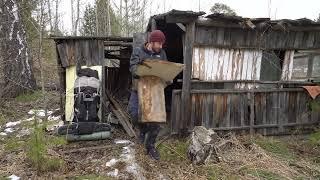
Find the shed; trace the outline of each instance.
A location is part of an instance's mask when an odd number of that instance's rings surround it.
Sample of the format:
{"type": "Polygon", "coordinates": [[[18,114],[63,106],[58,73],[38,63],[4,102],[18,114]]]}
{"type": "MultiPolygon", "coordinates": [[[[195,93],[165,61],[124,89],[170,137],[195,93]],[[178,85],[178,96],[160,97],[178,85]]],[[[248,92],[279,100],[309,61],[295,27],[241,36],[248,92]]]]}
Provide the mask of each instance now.
{"type": "Polygon", "coordinates": [[[167,13],[156,15],[150,18],[147,30],[160,29],[165,33],[167,39],[165,49],[169,60],[185,64],[185,69],[172,86],[166,89],[167,98],[171,113],[170,127],[172,133],[179,133],[190,132],[194,126],[200,125],[220,131],[228,131],[270,134],[277,134],[290,133],[298,128],[305,127],[313,127],[320,123],[320,112],[311,111],[309,104],[314,101],[301,86],[308,85],[316,85],[313,81],[320,78],[320,24],[305,18],[294,20],[285,19],[279,20],[271,20],[267,18],[248,18],[237,16],[229,16],[221,14],[212,14],[204,16],[205,12],[197,12],[172,10],[167,13]]]}
{"type": "Polygon", "coordinates": [[[57,48],[60,82],[61,109],[65,119],[70,120],[70,111],[72,100],[68,90],[74,77],[76,69],[85,66],[93,66],[101,72],[102,83],[102,106],[101,119],[105,121],[109,114],[108,103],[112,95],[124,111],[127,104],[131,85],[131,76],[129,72],[129,60],[132,49],[144,42],[148,33],[155,29],[161,29],[166,34],[166,41],[164,48],[170,61],[186,64],[184,71],[176,77],[173,83],[165,89],[166,107],[168,122],[172,134],[188,133],[196,126],[200,125],[222,132],[231,131],[243,133],[260,133],[265,135],[286,134],[299,129],[308,129],[320,124],[320,112],[312,111],[309,105],[314,101],[302,87],[306,85],[311,86],[317,85],[313,82],[320,78],[320,24],[307,19],[288,20],[290,19],[272,20],[268,18],[248,18],[237,16],[228,16],[221,14],[213,14],[205,16],[205,12],[182,11],[172,10],[166,13],[150,17],[146,32],[135,34],[133,38],[117,37],[53,37],[57,48]]]}
{"type": "Polygon", "coordinates": [[[66,121],[72,121],[73,115],[74,94],[73,94],[74,82],[77,76],[76,73],[78,69],[86,67],[97,70],[101,81],[101,106],[99,112],[99,118],[104,121],[111,110],[109,107],[109,101],[106,93],[113,97],[119,99],[119,103],[122,102],[127,103],[130,89],[131,77],[129,70],[129,61],[132,49],[132,45],[133,37],[94,37],[68,36],[66,37],[51,37],[56,42],[57,62],[59,67],[60,91],[60,107],[63,119],[66,121]]]}

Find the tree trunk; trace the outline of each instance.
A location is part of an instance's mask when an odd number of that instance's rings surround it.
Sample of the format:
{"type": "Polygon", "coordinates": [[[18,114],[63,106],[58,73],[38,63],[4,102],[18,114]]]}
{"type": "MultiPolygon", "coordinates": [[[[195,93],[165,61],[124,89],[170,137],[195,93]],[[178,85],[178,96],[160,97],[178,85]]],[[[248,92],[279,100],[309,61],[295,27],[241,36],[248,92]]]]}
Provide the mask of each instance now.
{"type": "Polygon", "coordinates": [[[1,78],[3,79],[3,85],[1,85],[0,93],[0,97],[15,97],[21,93],[27,91],[34,90],[36,87],[36,82],[33,74],[32,67],[32,62],[27,43],[26,38],[26,33],[23,25],[21,21],[21,17],[19,9],[18,4],[15,0],[1,0],[0,3],[0,66],[2,66],[3,73],[1,78]]]}
{"type": "Polygon", "coordinates": [[[56,5],[55,10],[55,15],[54,30],[56,36],[58,33],[58,24],[59,12],[58,14],[59,10],[59,0],[56,0],[55,3],[55,7],[56,5]]]}

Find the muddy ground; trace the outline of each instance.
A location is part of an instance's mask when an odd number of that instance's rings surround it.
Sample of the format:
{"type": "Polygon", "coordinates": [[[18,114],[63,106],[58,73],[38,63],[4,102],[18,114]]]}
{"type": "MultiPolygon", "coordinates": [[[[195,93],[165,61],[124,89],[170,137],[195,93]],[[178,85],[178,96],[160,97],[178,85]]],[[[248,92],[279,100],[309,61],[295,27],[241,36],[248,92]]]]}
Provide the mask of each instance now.
{"type": "MultiPolygon", "coordinates": [[[[320,179],[320,131],[307,135],[296,135],[283,137],[241,136],[229,135],[224,138],[231,144],[217,151],[221,161],[204,165],[193,165],[188,159],[186,154],[189,142],[189,138],[181,138],[164,136],[160,137],[157,146],[161,154],[161,161],[151,160],[145,153],[143,146],[127,136],[121,128],[113,127],[112,138],[107,140],[66,143],[63,137],[55,137],[50,129],[42,134],[44,146],[41,152],[44,159],[40,159],[39,163],[35,165],[34,157],[30,151],[30,146],[35,146],[34,141],[31,141],[34,136],[34,115],[29,111],[40,112],[41,108],[41,96],[36,94],[30,94],[13,99],[10,99],[0,105],[0,178],[7,178],[13,175],[22,179],[320,179]],[[10,127],[12,132],[7,131],[10,127]],[[15,124],[18,120],[21,123],[15,124]]],[[[51,113],[51,120],[48,124],[52,126],[59,123],[58,114],[58,101],[56,92],[52,92],[47,96],[51,98],[48,106],[51,113]]],[[[37,119],[44,118],[39,115],[37,119]]]]}

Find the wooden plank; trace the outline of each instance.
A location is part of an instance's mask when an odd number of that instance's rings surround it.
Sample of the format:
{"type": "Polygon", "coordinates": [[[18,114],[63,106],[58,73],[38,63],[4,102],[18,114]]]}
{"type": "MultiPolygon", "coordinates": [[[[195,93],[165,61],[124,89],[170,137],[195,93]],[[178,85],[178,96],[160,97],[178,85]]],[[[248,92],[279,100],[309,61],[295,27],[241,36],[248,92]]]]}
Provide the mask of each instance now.
{"type": "Polygon", "coordinates": [[[285,103],[285,93],[281,92],[278,92],[278,104],[279,108],[278,115],[278,129],[279,133],[283,133],[284,132],[284,128],[283,126],[285,119],[284,121],[285,106],[284,101],[285,103]]]}
{"type": "Polygon", "coordinates": [[[225,124],[226,122],[226,127],[230,127],[231,125],[230,114],[231,116],[231,94],[227,95],[225,96],[227,96],[226,99],[227,97],[226,103],[226,107],[225,105],[226,111],[226,117],[225,122],[226,120],[225,124]]]}
{"type": "Polygon", "coordinates": [[[57,58],[58,56],[61,62],[62,67],[68,67],[69,65],[68,57],[67,55],[65,43],[58,43],[60,44],[56,44],[57,52],[56,50],[57,54],[57,58]]]}
{"type": "Polygon", "coordinates": [[[128,118],[127,120],[127,115],[123,112],[122,111],[120,104],[114,99],[108,91],[106,91],[106,94],[111,103],[112,111],[114,112],[118,119],[121,124],[127,133],[130,137],[136,137],[137,139],[137,136],[134,130],[133,129],[132,125],[129,120],[128,118]]]}
{"type": "Polygon", "coordinates": [[[176,24],[181,30],[185,32],[186,31],[186,27],[181,23],[176,23],[176,24]]]}
{"type": "Polygon", "coordinates": [[[137,92],[138,90],[139,108],[141,117],[140,119],[142,123],[165,123],[166,121],[165,101],[164,92],[165,85],[161,79],[161,78],[153,76],[141,76],[138,81],[137,92]]]}
{"type": "MultiPolygon", "coordinates": [[[[262,111],[262,124],[268,124],[267,121],[267,95],[268,94],[264,93],[262,95],[262,107],[261,105],[262,111]]],[[[266,135],[267,135],[267,130],[265,127],[263,130],[263,134],[266,135]]]]}
{"type": "Polygon", "coordinates": [[[183,69],[184,67],[184,65],[179,63],[175,63],[168,61],[152,59],[146,59],[145,61],[144,59],[144,64],[138,66],[136,74],[140,76],[154,76],[159,77],[164,80],[166,81],[170,81],[174,79],[183,69]]]}
{"type": "Polygon", "coordinates": [[[102,66],[102,72],[101,87],[102,85],[101,90],[102,88],[101,93],[101,117],[100,121],[102,122],[106,122],[104,121],[106,113],[106,111],[105,113],[107,107],[106,106],[106,101],[107,103],[106,99],[107,99],[105,94],[106,86],[105,81],[106,83],[106,67],[104,66],[102,66]]]}
{"type": "MultiPolygon", "coordinates": [[[[240,111],[240,127],[246,126],[245,125],[245,109],[247,109],[246,102],[245,104],[246,100],[245,95],[241,94],[239,94],[240,98],[240,107],[239,105],[240,111]]],[[[242,133],[244,133],[243,131],[242,133]]]]}
{"type": "Polygon", "coordinates": [[[184,56],[184,60],[185,68],[183,74],[182,95],[182,109],[181,107],[182,113],[182,119],[184,120],[184,124],[183,129],[186,129],[190,121],[190,94],[192,66],[193,49],[193,45],[195,36],[195,22],[193,22],[186,25],[186,30],[184,44],[184,53],[183,51],[184,56]]]}
{"type": "Polygon", "coordinates": [[[197,101],[197,94],[195,94],[191,96],[191,124],[196,124],[197,119],[199,118],[198,115],[197,107],[199,107],[198,105],[199,101],[197,101]]]}
{"type": "Polygon", "coordinates": [[[56,52],[58,68],[58,72],[60,88],[59,87],[60,104],[60,114],[63,121],[66,122],[65,115],[65,97],[66,81],[66,77],[65,68],[63,68],[62,62],[61,60],[59,51],[58,46],[60,44],[56,44],[56,52]]]}
{"type": "Polygon", "coordinates": [[[250,105],[250,135],[253,135],[254,131],[253,127],[254,125],[254,93],[248,93],[248,97],[250,105]]]}

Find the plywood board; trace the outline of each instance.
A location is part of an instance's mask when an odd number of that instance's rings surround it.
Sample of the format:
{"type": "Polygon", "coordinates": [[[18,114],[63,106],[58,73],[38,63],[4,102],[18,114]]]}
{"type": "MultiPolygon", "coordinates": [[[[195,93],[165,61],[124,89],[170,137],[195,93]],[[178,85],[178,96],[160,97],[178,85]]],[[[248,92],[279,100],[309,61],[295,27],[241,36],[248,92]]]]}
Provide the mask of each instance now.
{"type": "Polygon", "coordinates": [[[136,74],[139,76],[154,76],[159,77],[164,80],[166,81],[170,81],[174,79],[183,69],[184,65],[179,63],[175,63],[167,61],[150,59],[148,59],[143,61],[143,64],[138,66],[136,74]]]}
{"type": "Polygon", "coordinates": [[[141,122],[158,122],[156,123],[162,122],[166,122],[165,100],[164,93],[165,84],[163,82],[159,77],[153,76],[144,76],[139,78],[138,85],[139,108],[140,123],[141,122]]]}

